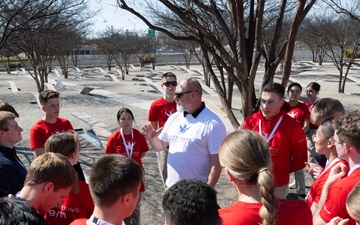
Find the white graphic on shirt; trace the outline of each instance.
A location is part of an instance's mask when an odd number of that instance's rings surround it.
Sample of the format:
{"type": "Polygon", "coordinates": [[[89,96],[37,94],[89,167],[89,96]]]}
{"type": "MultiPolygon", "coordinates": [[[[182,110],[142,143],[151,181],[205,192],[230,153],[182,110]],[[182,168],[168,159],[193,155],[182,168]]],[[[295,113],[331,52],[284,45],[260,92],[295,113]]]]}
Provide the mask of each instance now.
{"type": "Polygon", "coordinates": [[[295,118],[297,114],[298,113],[292,112],[288,113],[289,116],[293,118],[295,118]]]}
{"type": "Polygon", "coordinates": [[[165,111],[166,116],[169,117],[174,113],[170,110],[171,111],[167,112],[165,111]]]}

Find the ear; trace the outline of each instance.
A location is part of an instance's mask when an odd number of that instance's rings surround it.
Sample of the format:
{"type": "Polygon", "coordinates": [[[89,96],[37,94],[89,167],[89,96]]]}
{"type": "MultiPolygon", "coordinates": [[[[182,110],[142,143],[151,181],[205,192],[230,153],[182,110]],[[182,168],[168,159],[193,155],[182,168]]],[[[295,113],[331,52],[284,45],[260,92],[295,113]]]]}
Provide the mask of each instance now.
{"type": "Polygon", "coordinates": [[[227,168],[225,168],[225,172],[228,177],[228,178],[230,182],[234,181],[235,179],[231,174],[227,168]]]}
{"type": "Polygon", "coordinates": [[[281,98],[280,103],[281,108],[282,107],[285,101],[284,98],[281,98]]]}
{"type": "Polygon", "coordinates": [[[121,197],[122,199],[122,201],[123,205],[127,206],[130,202],[132,195],[132,193],[128,193],[126,194],[121,197]]]}
{"type": "Polygon", "coordinates": [[[50,193],[54,191],[54,186],[53,182],[49,182],[47,183],[46,183],[43,189],[43,193],[46,194],[50,193]]]}
{"type": "Polygon", "coordinates": [[[44,109],[46,108],[44,107],[46,106],[42,105],[41,106],[42,111],[46,111],[44,109]]]}

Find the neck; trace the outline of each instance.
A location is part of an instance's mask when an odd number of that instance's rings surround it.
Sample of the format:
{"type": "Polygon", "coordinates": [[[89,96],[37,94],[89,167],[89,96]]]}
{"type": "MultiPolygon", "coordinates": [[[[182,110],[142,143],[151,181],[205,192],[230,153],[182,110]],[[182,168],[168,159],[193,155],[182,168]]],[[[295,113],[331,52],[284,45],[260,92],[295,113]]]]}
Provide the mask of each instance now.
{"type": "Polygon", "coordinates": [[[57,121],[57,117],[50,117],[45,115],[43,118],[43,122],[44,121],[51,124],[55,124],[57,121]]]}
{"type": "Polygon", "coordinates": [[[33,185],[35,186],[25,186],[21,189],[20,193],[20,197],[26,200],[28,204],[38,211],[39,211],[40,205],[40,201],[39,196],[41,196],[41,192],[39,190],[40,187],[37,185],[33,185]]]}
{"type": "Polygon", "coordinates": [[[328,160],[330,163],[338,157],[335,146],[333,149],[326,154],[325,155],[328,160]]]}
{"type": "Polygon", "coordinates": [[[109,223],[117,225],[121,225],[123,220],[125,217],[126,216],[122,215],[120,210],[116,210],[113,208],[112,207],[108,208],[99,208],[99,207],[95,205],[94,209],[93,214],[96,218],[103,220],[109,223]],[[114,213],[115,212],[117,213],[114,213]]]}
{"type": "Polygon", "coordinates": [[[260,202],[259,189],[257,186],[257,184],[249,185],[244,185],[239,182],[240,181],[235,181],[234,184],[237,190],[238,194],[238,201],[250,203],[258,203],[260,202]]]}
{"type": "Polygon", "coordinates": [[[11,148],[11,149],[14,148],[14,144],[8,142],[3,140],[4,141],[0,141],[0,145],[4,147],[11,148]]]}
{"type": "Polygon", "coordinates": [[[128,135],[132,133],[131,132],[132,128],[130,127],[124,127],[126,128],[122,128],[122,132],[124,135],[128,135]]]}
{"type": "Polygon", "coordinates": [[[359,164],[360,162],[360,154],[356,152],[352,152],[351,156],[348,157],[348,159],[349,167],[351,168],[357,164],[359,164]]]}
{"type": "Polygon", "coordinates": [[[318,97],[314,97],[310,99],[309,97],[309,101],[312,105],[314,103],[317,98],[318,97]]]}
{"type": "Polygon", "coordinates": [[[167,94],[166,93],[163,97],[164,100],[169,103],[176,101],[175,100],[174,98],[175,94],[169,95],[167,94]]]}

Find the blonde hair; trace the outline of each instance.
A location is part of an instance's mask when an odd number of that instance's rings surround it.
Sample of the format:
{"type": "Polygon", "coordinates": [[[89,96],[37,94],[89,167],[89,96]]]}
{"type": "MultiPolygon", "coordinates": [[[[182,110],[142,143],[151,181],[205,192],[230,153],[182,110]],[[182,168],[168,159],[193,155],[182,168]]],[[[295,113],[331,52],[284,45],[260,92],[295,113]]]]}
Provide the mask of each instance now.
{"type": "Polygon", "coordinates": [[[275,204],[274,187],[273,175],[271,171],[272,166],[269,148],[264,138],[257,133],[249,130],[240,130],[234,132],[227,136],[220,146],[219,157],[221,165],[227,168],[232,177],[246,185],[255,184],[259,187],[259,195],[261,199],[262,206],[259,212],[260,217],[263,221],[262,225],[272,225],[276,224],[275,216],[276,210],[274,204],[275,204]]]}
{"type": "Polygon", "coordinates": [[[360,217],[360,181],[349,194],[346,201],[346,207],[348,212],[357,216],[358,217],[360,217]]]}

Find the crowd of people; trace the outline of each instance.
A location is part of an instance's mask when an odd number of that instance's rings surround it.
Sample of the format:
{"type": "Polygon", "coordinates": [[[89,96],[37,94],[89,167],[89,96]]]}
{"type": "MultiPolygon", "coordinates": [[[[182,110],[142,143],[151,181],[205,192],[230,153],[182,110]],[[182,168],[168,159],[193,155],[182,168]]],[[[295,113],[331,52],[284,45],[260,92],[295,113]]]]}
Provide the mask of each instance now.
{"type": "Polygon", "coordinates": [[[175,74],[167,72],[161,78],[164,96],[153,102],[149,110],[148,123],[139,130],[133,127],[135,118],[130,108],[121,108],[115,116],[120,128],[109,136],[105,151],[106,155],[96,162],[92,169],[87,184],[79,160],[81,149],[79,139],[69,120],[60,117],[59,92],[49,90],[39,93],[39,99],[44,116],[30,128],[30,146],[35,158],[28,170],[18,157],[14,146],[21,140],[22,129],[15,120],[19,115],[11,105],[5,102],[0,103],[0,224],[70,224],[74,225],[91,224],[113,224],[140,225],[141,193],[145,191],[145,169],[141,160],[150,149],[157,150],[159,173],[165,187],[162,204],[166,225],[258,225],[307,224],[311,225],[358,224],[360,219],[360,183],[360,111],[345,112],[343,105],[336,99],[318,97],[321,85],[313,81],[305,89],[309,101],[300,102],[302,87],[299,83],[292,83],[286,88],[289,101],[285,101],[285,88],[277,83],[269,83],[261,91],[259,111],[248,117],[237,131],[227,134],[225,126],[219,117],[203,103],[201,83],[193,77],[178,82],[175,74]],[[236,202],[224,208],[219,208],[215,186],[223,170],[238,194],[236,202]],[[311,175],[313,182],[307,194],[305,188],[305,172],[311,175]],[[295,188],[299,200],[286,200],[290,188],[295,188]],[[294,173],[294,182],[290,183],[290,173],[294,173]]]}

